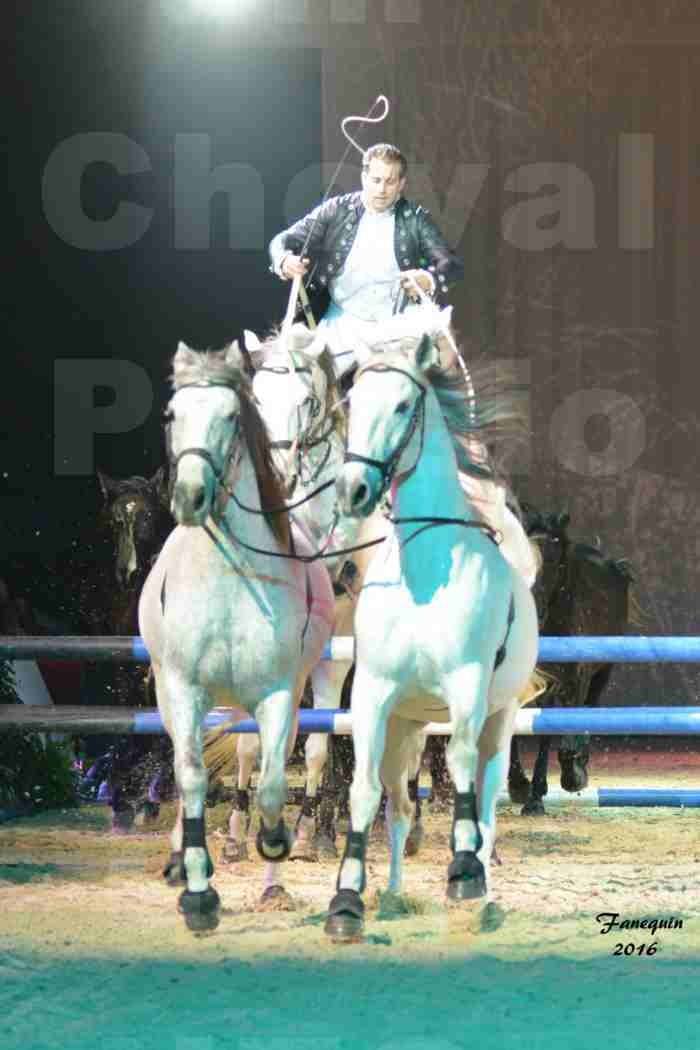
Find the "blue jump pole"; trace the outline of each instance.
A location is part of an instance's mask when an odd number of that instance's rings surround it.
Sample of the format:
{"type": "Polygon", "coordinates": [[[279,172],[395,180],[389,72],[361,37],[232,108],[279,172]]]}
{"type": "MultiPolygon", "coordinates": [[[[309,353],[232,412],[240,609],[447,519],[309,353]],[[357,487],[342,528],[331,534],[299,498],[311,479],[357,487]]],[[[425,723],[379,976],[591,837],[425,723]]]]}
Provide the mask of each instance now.
{"type": "MultiPolygon", "coordinates": [[[[587,709],[554,708],[548,709],[524,708],[517,713],[514,731],[516,735],[563,735],[568,734],[605,735],[700,736],[700,707],[649,707],[645,708],[613,708],[587,709]]],[[[13,704],[0,706],[0,731],[5,728],[22,727],[38,732],[144,734],[159,734],[165,731],[158,710],[83,705],[46,707],[13,704]]],[[[299,715],[299,731],[303,733],[329,733],[348,736],[352,731],[352,713],[344,710],[316,710],[302,709],[299,715]]],[[[205,729],[223,728],[227,732],[256,733],[259,729],[254,719],[246,717],[234,723],[231,709],[216,708],[206,716],[205,729]]],[[[450,735],[450,723],[430,723],[427,728],[428,735],[450,735]]]]}
{"type": "MultiPolygon", "coordinates": [[[[540,638],[538,659],[539,663],[578,662],[619,662],[632,663],[665,662],[700,662],[700,636],[584,636],[570,637],[544,636],[540,638]]],[[[35,659],[113,661],[148,663],[149,655],[141,637],[103,636],[24,637],[0,636],[0,659],[35,659]]],[[[329,660],[352,660],[354,656],[354,641],[352,637],[334,637],[325,648],[323,658],[329,660]]]]}

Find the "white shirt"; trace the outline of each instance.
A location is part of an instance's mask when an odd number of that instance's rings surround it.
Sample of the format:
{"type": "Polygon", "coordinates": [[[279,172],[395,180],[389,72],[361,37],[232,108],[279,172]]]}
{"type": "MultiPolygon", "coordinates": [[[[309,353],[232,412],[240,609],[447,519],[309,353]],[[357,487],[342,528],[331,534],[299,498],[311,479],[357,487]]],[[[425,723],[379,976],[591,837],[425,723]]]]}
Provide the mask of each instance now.
{"type": "Polygon", "coordinates": [[[355,238],[342,272],[330,282],[329,289],[332,301],[345,312],[364,321],[377,321],[391,316],[399,289],[399,269],[394,250],[395,216],[393,208],[387,211],[376,213],[365,210],[359,222],[355,238]]]}
{"type": "MultiPolygon", "coordinates": [[[[393,209],[376,214],[365,209],[357,229],[356,236],[342,272],[329,283],[331,303],[318,327],[319,333],[330,348],[339,377],[356,363],[362,364],[370,354],[370,345],[376,337],[376,323],[391,319],[400,289],[400,270],[394,251],[395,214],[393,209]]],[[[410,302],[405,307],[406,312],[419,305],[410,302]]]]}

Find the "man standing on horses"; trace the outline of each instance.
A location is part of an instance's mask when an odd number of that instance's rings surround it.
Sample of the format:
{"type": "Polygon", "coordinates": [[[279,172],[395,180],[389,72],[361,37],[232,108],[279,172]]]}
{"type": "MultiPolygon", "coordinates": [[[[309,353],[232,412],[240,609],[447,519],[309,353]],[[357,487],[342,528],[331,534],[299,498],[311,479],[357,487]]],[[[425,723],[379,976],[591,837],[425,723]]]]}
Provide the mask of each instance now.
{"type": "Polygon", "coordinates": [[[415,285],[431,297],[444,292],[463,276],[464,265],[451,249],[427,210],[403,197],[408,162],[396,146],[378,143],[364,152],[362,171],[362,191],[329,198],[306,216],[276,236],[270,244],[271,270],[284,280],[309,274],[309,291],[320,293],[323,315],[318,331],[324,333],[332,353],[339,378],[366,356],[361,348],[372,342],[374,325],[391,317],[400,307],[405,294],[412,302],[420,298],[415,285]]]}

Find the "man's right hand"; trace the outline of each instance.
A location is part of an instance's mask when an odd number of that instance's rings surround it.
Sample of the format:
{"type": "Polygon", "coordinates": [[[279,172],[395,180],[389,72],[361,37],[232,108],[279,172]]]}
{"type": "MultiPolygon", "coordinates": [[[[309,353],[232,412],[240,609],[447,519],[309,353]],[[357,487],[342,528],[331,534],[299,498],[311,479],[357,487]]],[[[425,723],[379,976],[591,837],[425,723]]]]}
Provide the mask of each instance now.
{"type": "Polygon", "coordinates": [[[308,270],[311,261],[307,257],[302,258],[293,254],[288,254],[283,260],[280,268],[283,276],[287,279],[292,279],[297,276],[304,276],[308,270]]]}

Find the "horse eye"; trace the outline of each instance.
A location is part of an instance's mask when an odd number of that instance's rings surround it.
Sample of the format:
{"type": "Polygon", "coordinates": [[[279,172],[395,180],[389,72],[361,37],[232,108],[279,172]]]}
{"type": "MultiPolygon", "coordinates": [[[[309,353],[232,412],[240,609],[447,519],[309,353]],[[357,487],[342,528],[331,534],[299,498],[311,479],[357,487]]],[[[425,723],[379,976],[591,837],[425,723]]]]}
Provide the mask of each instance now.
{"type": "Polygon", "coordinates": [[[404,400],[398,403],[396,407],[396,412],[400,414],[404,414],[409,408],[409,402],[404,400]]]}
{"type": "Polygon", "coordinates": [[[163,414],[163,419],[166,424],[172,423],[174,419],[174,414],[172,410],[166,410],[163,414]]]}

